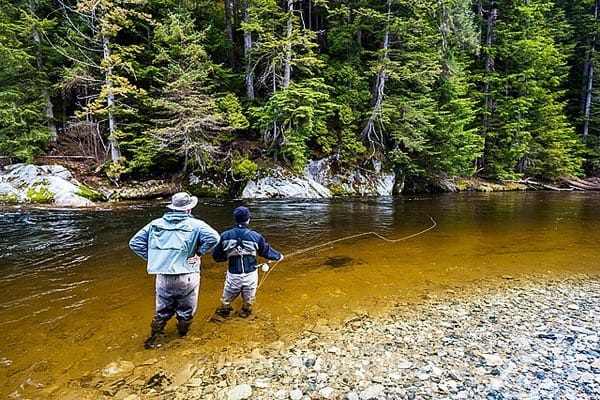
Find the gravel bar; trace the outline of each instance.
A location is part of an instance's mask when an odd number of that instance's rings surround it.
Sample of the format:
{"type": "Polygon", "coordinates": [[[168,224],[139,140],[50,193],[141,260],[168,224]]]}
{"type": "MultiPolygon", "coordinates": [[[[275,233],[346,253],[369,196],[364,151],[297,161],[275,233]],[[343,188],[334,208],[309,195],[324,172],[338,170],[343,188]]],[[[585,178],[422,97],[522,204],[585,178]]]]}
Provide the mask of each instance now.
{"type": "Polygon", "coordinates": [[[417,304],[399,303],[376,315],[358,313],[338,326],[331,326],[325,321],[316,321],[315,326],[290,343],[278,341],[251,349],[245,354],[222,353],[219,360],[195,366],[182,383],[176,386],[147,388],[130,398],[201,399],[205,400],[278,399],[304,400],[327,399],[367,400],[416,399],[481,399],[490,400],[523,399],[600,399],[600,276],[579,276],[564,279],[505,278],[497,282],[478,285],[467,294],[458,294],[450,290],[430,295],[417,304]]]}

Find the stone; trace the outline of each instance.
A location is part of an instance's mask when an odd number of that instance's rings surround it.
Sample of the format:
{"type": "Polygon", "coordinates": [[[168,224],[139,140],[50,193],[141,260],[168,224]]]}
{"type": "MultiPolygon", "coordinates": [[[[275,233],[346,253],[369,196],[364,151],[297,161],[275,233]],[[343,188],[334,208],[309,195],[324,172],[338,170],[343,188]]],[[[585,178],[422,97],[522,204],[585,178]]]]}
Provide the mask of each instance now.
{"type": "Polygon", "coordinates": [[[291,391],[289,395],[290,399],[291,400],[298,400],[302,399],[303,395],[303,392],[299,389],[295,389],[291,391]]]}
{"type": "Polygon", "coordinates": [[[227,400],[242,400],[251,398],[253,391],[251,386],[247,384],[240,384],[230,389],[227,393],[227,400]]]}
{"type": "Polygon", "coordinates": [[[385,389],[383,385],[379,384],[375,384],[370,386],[366,389],[364,391],[360,392],[360,399],[362,399],[366,400],[379,397],[384,391],[385,389]]]}

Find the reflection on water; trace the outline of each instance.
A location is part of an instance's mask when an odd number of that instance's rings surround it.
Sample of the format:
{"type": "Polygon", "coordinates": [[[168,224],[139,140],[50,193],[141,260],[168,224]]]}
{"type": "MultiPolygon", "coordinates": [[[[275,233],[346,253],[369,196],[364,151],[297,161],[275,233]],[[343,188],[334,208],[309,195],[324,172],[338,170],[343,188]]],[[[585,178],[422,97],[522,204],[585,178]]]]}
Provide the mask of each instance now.
{"type": "MultiPolygon", "coordinates": [[[[332,320],[385,305],[389,298],[417,298],[424,293],[450,287],[460,290],[464,282],[524,273],[600,273],[600,193],[498,193],[490,194],[459,194],[394,198],[340,199],[321,201],[248,201],[252,214],[251,225],[277,249],[290,256],[273,268],[258,293],[257,321],[245,321],[245,330],[270,328],[259,336],[266,341],[283,337],[311,325],[318,318],[332,320]],[[437,224],[436,229],[406,241],[390,243],[373,236],[338,240],[372,230],[392,240],[405,237],[430,227],[432,217],[437,224]]],[[[84,387],[87,379],[115,360],[141,362],[151,356],[141,346],[153,313],[153,278],[146,274],[144,263],[127,248],[128,239],[143,225],[162,214],[165,204],[135,204],[87,210],[58,210],[25,207],[0,209],[0,325],[3,335],[0,347],[1,398],[54,397],[50,394],[70,386],[84,387]]],[[[234,341],[243,342],[248,334],[229,325],[215,326],[207,322],[220,297],[225,269],[206,256],[203,260],[202,286],[198,317],[186,342],[209,352],[234,341]]],[[[238,202],[209,201],[199,204],[194,213],[220,231],[231,227],[231,213],[238,202]]]]}

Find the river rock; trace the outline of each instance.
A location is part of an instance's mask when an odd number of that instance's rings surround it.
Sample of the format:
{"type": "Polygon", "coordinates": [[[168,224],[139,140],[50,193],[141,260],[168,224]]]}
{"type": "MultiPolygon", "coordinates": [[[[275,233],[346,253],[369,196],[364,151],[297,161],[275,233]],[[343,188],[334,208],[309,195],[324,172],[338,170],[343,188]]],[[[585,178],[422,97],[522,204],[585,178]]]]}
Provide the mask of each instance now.
{"type": "Polygon", "coordinates": [[[330,191],[325,187],[308,177],[292,176],[286,177],[270,176],[247,182],[241,196],[243,198],[327,198],[331,197],[330,191]]]}
{"type": "Polygon", "coordinates": [[[230,400],[240,400],[249,399],[252,395],[252,388],[250,385],[246,384],[242,384],[234,387],[229,390],[227,394],[227,399],[230,400]]]}
{"type": "Polygon", "coordinates": [[[66,207],[89,207],[95,204],[84,196],[84,192],[99,197],[103,195],[79,183],[66,168],[56,165],[43,165],[39,166],[28,164],[15,164],[4,167],[0,170],[0,200],[15,203],[50,203],[55,206],[66,207]]]}
{"type": "Polygon", "coordinates": [[[129,374],[134,368],[134,364],[129,361],[115,361],[117,362],[112,362],[107,365],[102,371],[102,376],[107,377],[112,377],[124,375],[129,374]]]}
{"type": "Polygon", "coordinates": [[[332,161],[328,158],[311,161],[305,169],[303,174],[323,186],[329,188],[334,188],[346,195],[375,196],[389,196],[393,194],[395,179],[395,175],[392,171],[387,171],[383,168],[383,164],[377,160],[371,160],[353,170],[343,171],[336,170],[332,166],[332,161]]]}

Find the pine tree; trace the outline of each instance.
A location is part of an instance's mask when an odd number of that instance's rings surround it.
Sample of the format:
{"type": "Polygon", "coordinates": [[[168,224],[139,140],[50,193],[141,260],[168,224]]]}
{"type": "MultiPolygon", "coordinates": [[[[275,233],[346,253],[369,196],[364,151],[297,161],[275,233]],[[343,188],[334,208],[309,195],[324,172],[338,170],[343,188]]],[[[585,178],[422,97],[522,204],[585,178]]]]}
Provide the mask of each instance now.
{"type": "Polygon", "coordinates": [[[51,137],[51,132],[47,124],[48,120],[44,110],[47,105],[47,98],[42,88],[47,87],[48,81],[43,73],[38,67],[38,61],[35,52],[31,52],[34,42],[30,21],[25,4],[6,4],[0,16],[0,154],[8,157],[17,161],[32,161],[35,156],[43,153],[45,146],[51,137]]]}
{"type": "Polygon", "coordinates": [[[217,160],[225,158],[220,149],[221,143],[230,140],[226,133],[248,128],[248,122],[241,111],[241,107],[236,97],[230,93],[221,93],[216,82],[222,74],[221,68],[212,61],[204,46],[205,35],[195,30],[194,22],[189,13],[181,12],[177,14],[172,14],[156,29],[153,42],[153,52],[156,56],[153,63],[153,83],[152,95],[155,99],[155,120],[156,128],[148,131],[137,140],[147,142],[138,148],[135,159],[147,168],[158,162],[165,165],[165,157],[176,163],[182,159],[184,170],[189,166],[205,172],[217,166],[217,160]]]}
{"type": "Polygon", "coordinates": [[[577,154],[578,148],[573,128],[569,124],[564,111],[564,92],[562,88],[566,72],[566,56],[569,52],[561,44],[561,36],[567,29],[562,13],[551,2],[543,0],[501,2],[498,12],[498,17],[494,31],[495,41],[486,51],[494,57],[495,71],[488,71],[489,92],[485,95],[490,99],[491,107],[487,118],[489,126],[485,139],[485,171],[491,178],[510,179],[525,175],[549,179],[554,179],[579,173],[581,161],[577,154]]]}

